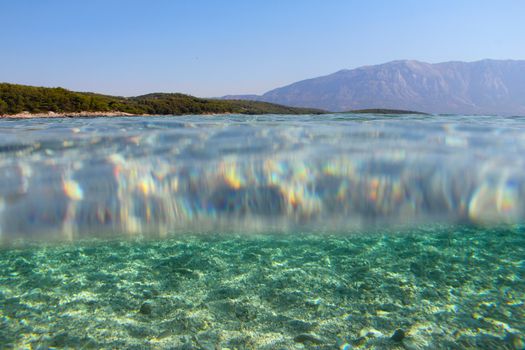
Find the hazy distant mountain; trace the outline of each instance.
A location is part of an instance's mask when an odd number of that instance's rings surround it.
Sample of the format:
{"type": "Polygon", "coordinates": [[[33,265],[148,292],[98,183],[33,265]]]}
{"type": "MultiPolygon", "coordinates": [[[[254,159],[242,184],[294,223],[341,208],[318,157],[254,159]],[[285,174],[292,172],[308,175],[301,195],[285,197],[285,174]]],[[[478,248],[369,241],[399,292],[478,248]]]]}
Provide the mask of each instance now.
{"type": "Polygon", "coordinates": [[[410,60],[403,60],[372,66],[366,66],[350,70],[342,70],[329,75],[297,82],[290,85],[272,90],[262,95],[228,96],[224,98],[231,99],[247,99],[263,101],[293,106],[310,107],[334,111],[375,108],[414,110],[432,113],[505,114],[518,114],[525,115],[525,61],[507,60],[485,60],[474,62],[449,62],[433,64],[410,60]]]}

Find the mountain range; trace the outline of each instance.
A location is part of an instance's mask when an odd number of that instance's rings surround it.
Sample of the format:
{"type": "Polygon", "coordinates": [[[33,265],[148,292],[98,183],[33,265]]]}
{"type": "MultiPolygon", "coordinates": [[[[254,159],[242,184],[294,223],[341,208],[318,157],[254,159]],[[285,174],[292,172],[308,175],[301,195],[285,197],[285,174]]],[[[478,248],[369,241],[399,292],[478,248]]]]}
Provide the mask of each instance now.
{"type": "Polygon", "coordinates": [[[365,66],[349,70],[345,69],[328,75],[301,81],[269,91],[261,95],[225,95],[222,99],[240,99],[262,101],[297,107],[308,107],[337,112],[351,110],[375,108],[413,110],[430,113],[525,115],[525,60],[487,60],[472,62],[448,62],[432,64],[413,60],[400,60],[378,65],[365,66]]]}

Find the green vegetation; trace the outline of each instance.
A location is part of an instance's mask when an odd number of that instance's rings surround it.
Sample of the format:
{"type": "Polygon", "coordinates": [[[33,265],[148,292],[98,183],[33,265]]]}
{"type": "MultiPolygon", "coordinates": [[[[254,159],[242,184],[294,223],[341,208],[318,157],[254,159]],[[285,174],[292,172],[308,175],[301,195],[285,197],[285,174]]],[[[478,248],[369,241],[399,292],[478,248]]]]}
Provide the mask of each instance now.
{"type": "Polygon", "coordinates": [[[23,112],[38,113],[54,112],[59,113],[90,112],[122,112],[134,114],[171,115],[226,113],[253,114],[320,114],[324,111],[313,109],[288,107],[264,102],[237,100],[204,99],[182,94],[157,93],[128,98],[89,93],[74,92],[61,88],[49,88],[28,86],[4,83],[0,83],[0,115],[7,114],[15,114],[23,112]]]}

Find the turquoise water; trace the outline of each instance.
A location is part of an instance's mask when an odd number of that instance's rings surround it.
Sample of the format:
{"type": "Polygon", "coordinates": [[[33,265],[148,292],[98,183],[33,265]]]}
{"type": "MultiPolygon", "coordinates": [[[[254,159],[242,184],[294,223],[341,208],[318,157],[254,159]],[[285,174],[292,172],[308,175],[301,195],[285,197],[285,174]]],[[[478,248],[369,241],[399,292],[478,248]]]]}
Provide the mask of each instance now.
{"type": "Polygon", "coordinates": [[[33,120],[0,120],[0,348],[276,349],[525,349],[525,267],[524,184],[525,118],[482,117],[329,115],[325,116],[210,116],[33,120]]]}

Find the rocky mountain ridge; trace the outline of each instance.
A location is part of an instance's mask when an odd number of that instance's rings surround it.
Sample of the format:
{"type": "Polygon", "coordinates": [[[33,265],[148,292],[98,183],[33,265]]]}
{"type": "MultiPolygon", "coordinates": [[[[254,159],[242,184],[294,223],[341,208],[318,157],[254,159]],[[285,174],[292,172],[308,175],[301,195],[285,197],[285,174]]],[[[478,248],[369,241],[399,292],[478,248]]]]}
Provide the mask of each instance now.
{"type": "Polygon", "coordinates": [[[339,71],[329,75],[301,81],[269,91],[260,96],[254,95],[225,96],[224,99],[245,99],[262,101],[286,105],[316,108],[332,111],[340,111],[375,108],[413,110],[431,113],[480,114],[510,114],[525,115],[525,61],[511,60],[484,60],[473,62],[448,62],[432,64],[413,60],[400,60],[378,65],[360,67],[355,69],[339,71]]]}

